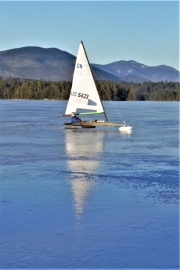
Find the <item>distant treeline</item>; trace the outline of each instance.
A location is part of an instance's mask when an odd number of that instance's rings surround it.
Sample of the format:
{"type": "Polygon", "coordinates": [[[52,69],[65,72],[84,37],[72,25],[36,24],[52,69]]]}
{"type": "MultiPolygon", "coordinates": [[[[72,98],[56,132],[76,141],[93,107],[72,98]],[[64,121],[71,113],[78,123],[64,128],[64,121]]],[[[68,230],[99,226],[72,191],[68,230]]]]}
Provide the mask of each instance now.
{"type": "MultiPolygon", "coordinates": [[[[153,82],[135,83],[125,82],[103,81],[96,82],[97,87],[101,100],[115,100],[120,101],[141,100],[148,101],[152,100],[157,101],[179,101],[180,83],[172,82],[163,82],[163,81],[155,83],[153,82]]],[[[60,81],[56,82],[40,80],[21,79],[17,79],[7,78],[9,79],[0,78],[0,99],[47,99],[68,100],[72,84],[71,82],[65,81],[60,81]]]]}

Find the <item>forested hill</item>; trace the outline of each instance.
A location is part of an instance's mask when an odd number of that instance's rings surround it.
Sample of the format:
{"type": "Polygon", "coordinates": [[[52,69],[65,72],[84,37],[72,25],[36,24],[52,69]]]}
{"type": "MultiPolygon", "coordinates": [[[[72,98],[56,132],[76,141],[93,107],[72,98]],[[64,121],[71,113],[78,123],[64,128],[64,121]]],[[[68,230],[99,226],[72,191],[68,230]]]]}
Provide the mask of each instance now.
{"type": "Polygon", "coordinates": [[[105,65],[93,65],[96,67],[116,76],[122,77],[121,78],[121,80],[130,81],[136,76],[136,78],[140,77],[147,81],[157,82],[160,81],[171,81],[178,82],[179,80],[179,71],[169,66],[164,65],[154,66],[153,67],[142,64],[135,61],[119,61],[105,65]]]}
{"type": "MultiPolygon", "coordinates": [[[[15,78],[26,78],[39,80],[40,79],[48,81],[59,81],[61,80],[72,81],[74,68],[76,57],[68,52],[53,48],[29,47],[24,47],[0,52],[0,76],[6,78],[10,77],[15,78]]],[[[134,82],[141,83],[145,81],[151,81],[155,82],[162,81],[170,81],[179,82],[179,71],[171,67],[163,65],[152,67],[133,61],[119,61],[103,65],[95,64],[91,65],[92,69],[98,80],[106,80],[134,82]]]]}
{"type": "MultiPolygon", "coordinates": [[[[117,101],[138,100],[170,101],[179,101],[180,83],[170,82],[160,82],[156,83],[150,82],[138,83],[121,82],[109,81],[97,81],[96,83],[97,87],[101,100],[109,100],[109,99],[117,101]]],[[[64,81],[58,81],[56,82],[40,80],[18,79],[6,79],[0,78],[0,99],[49,99],[66,100],[69,98],[72,82],[64,81]]]]}
{"type": "MultiPolygon", "coordinates": [[[[38,79],[53,81],[59,81],[61,80],[72,81],[76,57],[69,53],[55,48],[49,48],[47,49],[39,47],[24,47],[22,48],[14,49],[0,52],[0,76],[6,78],[10,77],[15,78],[26,78],[40,80],[38,79]]],[[[113,80],[120,81],[120,78],[117,76],[93,66],[93,70],[97,77],[102,80],[113,80]]]]}

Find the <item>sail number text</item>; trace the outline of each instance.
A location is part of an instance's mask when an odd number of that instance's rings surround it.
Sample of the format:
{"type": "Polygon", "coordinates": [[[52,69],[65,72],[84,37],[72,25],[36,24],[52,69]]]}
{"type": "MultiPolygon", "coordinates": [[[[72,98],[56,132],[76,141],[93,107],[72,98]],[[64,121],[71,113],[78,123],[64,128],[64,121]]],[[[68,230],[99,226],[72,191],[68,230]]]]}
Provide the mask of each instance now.
{"type": "Polygon", "coordinates": [[[86,99],[88,99],[89,95],[87,94],[75,92],[71,92],[71,95],[75,97],[80,97],[86,99]]]}

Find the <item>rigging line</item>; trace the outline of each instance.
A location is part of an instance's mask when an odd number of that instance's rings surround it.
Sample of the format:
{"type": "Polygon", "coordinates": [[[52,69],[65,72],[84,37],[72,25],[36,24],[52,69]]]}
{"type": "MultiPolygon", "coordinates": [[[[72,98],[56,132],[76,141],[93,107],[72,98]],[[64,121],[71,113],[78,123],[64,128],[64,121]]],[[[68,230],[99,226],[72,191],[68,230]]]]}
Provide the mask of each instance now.
{"type": "Polygon", "coordinates": [[[108,94],[100,81],[96,75],[92,68],[91,69],[92,71],[95,77],[96,77],[102,88],[105,92],[109,99],[112,103],[113,106],[120,117],[124,123],[125,123],[125,122],[122,116],[116,107],[108,94]]]}

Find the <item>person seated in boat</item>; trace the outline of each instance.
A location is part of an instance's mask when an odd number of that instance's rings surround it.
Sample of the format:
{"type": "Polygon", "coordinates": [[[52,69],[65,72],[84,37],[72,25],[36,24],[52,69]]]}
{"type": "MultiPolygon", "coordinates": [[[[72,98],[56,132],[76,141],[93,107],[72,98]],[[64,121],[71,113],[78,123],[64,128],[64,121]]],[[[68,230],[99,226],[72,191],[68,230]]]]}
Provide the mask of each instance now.
{"type": "Polygon", "coordinates": [[[71,122],[75,123],[76,122],[81,122],[82,120],[78,117],[77,117],[75,112],[72,112],[71,115],[71,122]]]}

